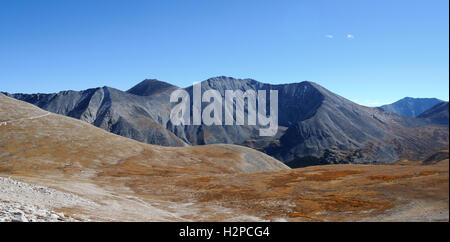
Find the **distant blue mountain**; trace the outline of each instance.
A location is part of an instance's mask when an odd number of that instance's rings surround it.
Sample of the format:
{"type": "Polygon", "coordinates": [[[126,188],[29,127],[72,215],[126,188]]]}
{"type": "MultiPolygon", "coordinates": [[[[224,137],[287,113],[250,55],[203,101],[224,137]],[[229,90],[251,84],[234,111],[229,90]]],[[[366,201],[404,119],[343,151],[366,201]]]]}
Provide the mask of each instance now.
{"type": "Polygon", "coordinates": [[[402,99],[391,104],[381,106],[382,109],[404,116],[415,117],[434,106],[439,103],[444,101],[434,98],[416,98],[406,97],[402,99]]]}

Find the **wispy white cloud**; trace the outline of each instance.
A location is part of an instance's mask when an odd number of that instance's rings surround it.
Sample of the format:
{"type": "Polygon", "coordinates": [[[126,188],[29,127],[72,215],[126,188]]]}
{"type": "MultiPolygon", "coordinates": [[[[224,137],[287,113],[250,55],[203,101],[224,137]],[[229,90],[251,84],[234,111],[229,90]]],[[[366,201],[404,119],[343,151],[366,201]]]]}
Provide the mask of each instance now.
{"type": "Polygon", "coordinates": [[[330,39],[334,38],[334,36],[330,34],[325,35],[325,37],[329,39],[330,39]]]}
{"type": "Polygon", "coordinates": [[[354,39],[355,38],[353,34],[348,34],[346,35],[347,39],[354,39]]]}

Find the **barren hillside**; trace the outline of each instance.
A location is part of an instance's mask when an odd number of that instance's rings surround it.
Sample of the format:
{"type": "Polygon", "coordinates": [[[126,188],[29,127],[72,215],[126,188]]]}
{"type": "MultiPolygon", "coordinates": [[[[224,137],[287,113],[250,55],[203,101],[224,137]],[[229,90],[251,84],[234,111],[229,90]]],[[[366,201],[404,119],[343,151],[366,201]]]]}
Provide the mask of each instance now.
{"type": "MultiPolygon", "coordinates": [[[[171,93],[178,87],[156,80],[145,80],[126,92],[110,87],[95,88],[82,91],[63,91],[51,94],[7,94],[17,99],[28,102],[48,111],[80,119],[110,132],[145,143],[167,146],[199,145],[224,143],[242,145],[259,150],[293,167],[304,167],[309,165],[359,163],[369,164],[378,163],[389,164],[402,159],[421,160],[435,152],[448,146],[448,126],[437,125],[429,119],[405,117],[377,108],[371,108],[359,105],[315,83],[307,81],[296,83],[274,85],[250,79],[237,79],[230,77],[221,76],[204,80],[200,85],[203,93],[207,90],[217,90],[223,97],[226,90],[243,91],[278,90],[278,121],[279,129],[274,137],[259,137],[260,125],[174,125],[170,122],[169,113],[174,104],[169,102],[171,93]]],[[[193,96],[193,85],[184,89],[193,96]]],[[[207,106],[204,102],[202,109],[207,106]]]]}
{"type": "Polygon", "coordinates": [[[264,154],[249,148],[232,145],[214,145],[187,147],[164,147],[146,144],[112,134],[79,120],[55,114],[51,114],[30,104],[13,99],[0,94],[0,164],[0,176],[52,189],[67,195],[58,196],[53,203],[27,200],[27,192],[18,193],[0,189],[0,199],[3,204],[21,202],[64,214],[78,220],[113,221],[258,221],[265,220],[288,221],[350,221],[354,220],[423,221],[448,221],[448,159],[432,165],[415,166],[407,165],[374,166],[364,165],[335,165],[290,169],[280,162],[264,154]]]}

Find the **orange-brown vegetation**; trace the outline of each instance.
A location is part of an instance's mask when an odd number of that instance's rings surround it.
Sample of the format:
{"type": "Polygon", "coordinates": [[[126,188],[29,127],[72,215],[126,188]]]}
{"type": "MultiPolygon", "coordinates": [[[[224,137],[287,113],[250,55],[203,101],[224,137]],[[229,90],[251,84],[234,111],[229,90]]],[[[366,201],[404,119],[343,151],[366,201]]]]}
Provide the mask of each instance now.
{"type": "MultiPolygon", "coordinates": [[[[102,221],[241,221],[264,220],[309,221],[337,221],[386,220],[390,221],[429,220],[448,220],[449,174],[448,160],[425,166],[403,165],[333,165],[291,169],[271,158],[249,148],[229,145],[214,145],[190,147],[162,147],[141,143],[112,134],[78,120],[52,114],[42,118],[16,122],[0,127],[0,176],[10,176],[15,179],[73,193],[91,201],[99,206],[54,208],[76,217],[80,214],[102,221]]],[[[0,95],[0,118],[7,120],[39,115],[45,112],[30,105],[0,95]]]]}

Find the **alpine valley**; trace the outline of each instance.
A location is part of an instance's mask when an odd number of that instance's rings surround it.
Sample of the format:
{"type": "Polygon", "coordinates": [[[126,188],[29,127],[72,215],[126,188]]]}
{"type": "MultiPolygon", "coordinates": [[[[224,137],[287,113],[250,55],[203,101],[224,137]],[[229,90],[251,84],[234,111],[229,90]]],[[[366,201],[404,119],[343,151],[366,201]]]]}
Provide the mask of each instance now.
{"type": "MultiPolygon", "coordinates": [[[[236,79],[229,77],[215,77],[200,83],[202,91],[213,89],[224,95],[225,90],[278,90],[278,133],[272,137],[259,136],[259,125],[172,125],[169,112],[174,104],[169,102],[171,93],[181,88],[156,80],[145,80],[126,91],[106,87],[46,94],[0,93],[0,221],[449,221],[449,157],[448,102],[426,103],[431,107],[414,117],[401,115],[381,108],[362,106],[336,94],[313,82],[304,82],[272,85],[249,79],[236,79]]],[[[184,234],[200,233],[205,237],[211,236],[210,231],[187,228],[184,234]]],[[[415,100],[409,100],[406,109],[424,106],[411,104],[415,100]]],[[[193,90],[191,86],[183,89],[192,94],[193,90]]]]}

